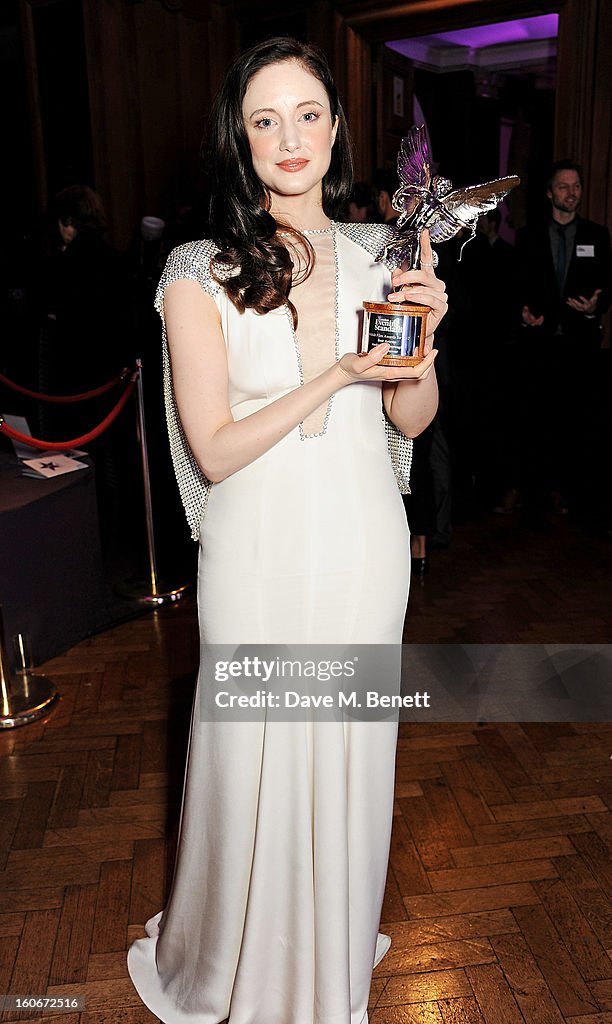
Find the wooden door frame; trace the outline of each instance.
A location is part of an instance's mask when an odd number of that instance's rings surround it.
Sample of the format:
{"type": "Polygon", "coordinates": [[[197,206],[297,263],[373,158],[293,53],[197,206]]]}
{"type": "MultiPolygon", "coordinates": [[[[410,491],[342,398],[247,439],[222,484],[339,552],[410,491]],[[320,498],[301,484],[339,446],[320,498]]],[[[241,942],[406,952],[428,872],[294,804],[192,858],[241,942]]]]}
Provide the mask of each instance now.
{"type": "Polygon", "coordinates": [[[394,2],[386,0],[338,0],[335,7],[350,27],[373,43],[381,43],[397,38],[427,34],[439,28],[443,19],[445,31],[494,22],[561,12],[566,0],[488,0],[409,0],[405,2],[394,2]]]}
{"type": "MultiPolygon", "coordinates": [[[[335,0],[335,6],[347,32],[361,42],[362,47],[369,49],[373,57],[377,47],[393,39],[411,37],[440,31],[442,24],[445,31],[498,21],[512,20],[519,16],[527,17],[541,15],[545,13],[561,13],[566,0],[410,0],[404,3],[393,0],[335,0]]],[[[556,110],[556,124],[560,119],[559,110],[556,110]]]]}

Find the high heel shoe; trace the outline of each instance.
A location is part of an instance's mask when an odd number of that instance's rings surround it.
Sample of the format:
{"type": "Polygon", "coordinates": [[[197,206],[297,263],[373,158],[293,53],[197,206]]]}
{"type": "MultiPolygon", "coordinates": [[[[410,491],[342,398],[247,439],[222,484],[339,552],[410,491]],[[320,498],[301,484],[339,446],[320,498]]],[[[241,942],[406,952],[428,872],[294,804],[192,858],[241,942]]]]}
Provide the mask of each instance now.
{"type": "Polygon", "coordinates": [[[422,579],[429,570],[429,567],[427,557],[413,557],[411,561],[412,569],[412,573],[414,576],[422,579]]]}

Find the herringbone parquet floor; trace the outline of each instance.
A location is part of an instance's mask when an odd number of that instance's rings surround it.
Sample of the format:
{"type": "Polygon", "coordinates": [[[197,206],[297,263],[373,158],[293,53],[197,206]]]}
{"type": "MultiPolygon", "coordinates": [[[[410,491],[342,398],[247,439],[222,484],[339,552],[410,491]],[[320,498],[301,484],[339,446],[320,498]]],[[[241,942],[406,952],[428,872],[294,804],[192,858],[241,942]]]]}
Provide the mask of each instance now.
{"type": "MultiPolygon", "coordinates": [[[[611,783],[612,725],[537,724],[403,724],[398,746],[395,824],[382,926],[393,938],[392,948],[375,972],[371,993],[370,1024],[612,1024],[612,862],[611,783]]],[[[122,625],[83,643],[45,667],[61,687],[62,701],[46,722],[0,734],[0,993],[85,996],[86,1010],[61,1015],[61,1024],[145,1024],[156,1020],[140,1003],[127,976],[124,952],[147,918],[164,906],[175,848],[187,726],[197,652],[194,601],[122,625]]],[[[481,552],[482,537],[474,530],[458,536],[454,550],[439,556],[424,590],[413,592],[413,622],[422,627],[420,639],[432,642],[437,615],[438,640],[497,640],[505,614],[510,639],[565,641],[568,636],[546,636],[546,606],[555,622],[574,606],[575,639],[581,639],[571,578],[580,583],[576,562],[569,559],[562,582],[558,567],[558,544],[538,541],[526,562],[497,554],[497,570],[481,552]],[[476,614],[479,600],[494,616],[491,633],[478,619],[479,636],[458,632],[462,602],[476,614]],[[449,580],[464,596],[449,598],[449,580]]],[[[611,612],[602,595],[608,549],[602,548],[591,574],[592,586],[580,585],[584,624],[599,616],[600,632],[581,638],[601,642],[611,612]]],[[[0,1021],[41,1019],[39,1014],[4,1012],[0,1021]]],[[[579,543],[569,527],[563,526],[571,543],[579,543]]]]}

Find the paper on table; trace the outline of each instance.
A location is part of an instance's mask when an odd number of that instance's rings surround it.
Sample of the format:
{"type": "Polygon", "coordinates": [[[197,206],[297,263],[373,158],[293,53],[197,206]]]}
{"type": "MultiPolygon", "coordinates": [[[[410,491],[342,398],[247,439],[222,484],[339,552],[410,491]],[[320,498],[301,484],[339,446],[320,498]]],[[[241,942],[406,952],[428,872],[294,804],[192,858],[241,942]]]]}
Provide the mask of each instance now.
{"type": "MultiPolygon", "coordinates": [[[[31,432],[27,421],[24,417],[10,414],[3,413],[2,416],[6,424],[14,430],[31,437],[31,432]]],[[[24,459],[30,457],[33,453],[33,448],[21,442],[11,439],[16,456],[24,459]]]]}
{"type": "Polygon", "coordinates": [[[70,458],[62,454],[55,454],[46,458],[30,459],[23,460],[23,466],[28,468],[23,470],[23,474],[29,476],[45,478],[50,478],[79,470],[85,468],[89,468],[86,463],[70,458]]]}

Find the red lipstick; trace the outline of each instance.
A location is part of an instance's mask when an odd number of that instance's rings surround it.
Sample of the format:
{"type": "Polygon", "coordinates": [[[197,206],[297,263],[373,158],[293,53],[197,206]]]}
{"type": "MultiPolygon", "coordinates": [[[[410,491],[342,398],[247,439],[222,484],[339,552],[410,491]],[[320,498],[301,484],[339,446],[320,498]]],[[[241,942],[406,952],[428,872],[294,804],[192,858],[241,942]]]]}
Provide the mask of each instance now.
{"type": "Polygon", "coordinates": [[[289,159],[279,163],[276,165],[283,170],[292,173],[302,170],[309,161],[302,158],[297,158],[295,159],[289,159]]]}

